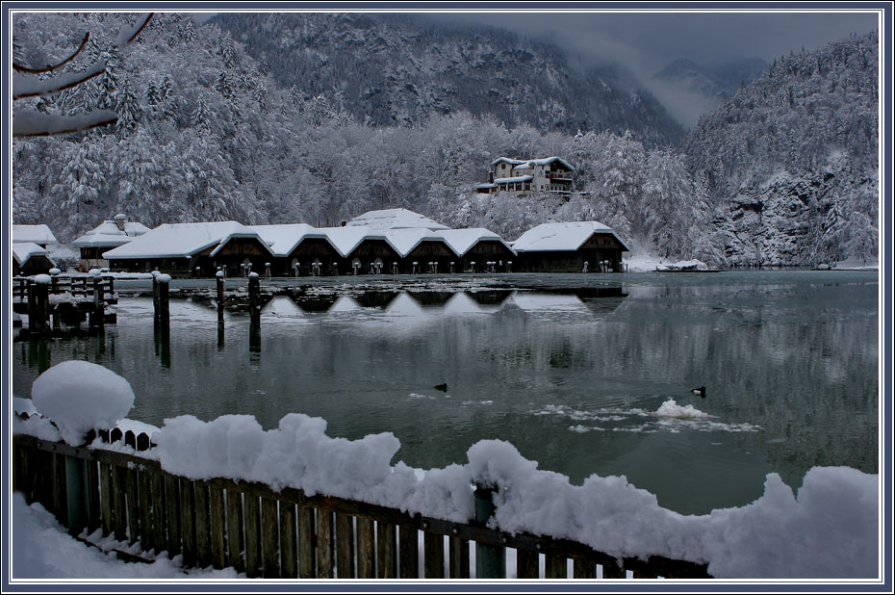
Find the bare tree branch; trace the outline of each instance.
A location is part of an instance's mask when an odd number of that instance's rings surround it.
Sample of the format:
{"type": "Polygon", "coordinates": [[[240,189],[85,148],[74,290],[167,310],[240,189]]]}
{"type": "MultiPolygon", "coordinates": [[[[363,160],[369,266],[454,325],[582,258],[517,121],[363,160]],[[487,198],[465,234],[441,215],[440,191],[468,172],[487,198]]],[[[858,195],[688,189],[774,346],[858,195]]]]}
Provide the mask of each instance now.
{"type": "MultiPolygon", "coordinates": [[[[100,110],[74,116],[66,116],[44,113],[28,109],[13,109],[13,137],[41,136],[72,133],[117,122],[118,117],[114,112],[107,110],[100,110]]],[[[106,62],[95,62],[83,71],[63,74],[51,79],[42,80],[25,76],[51,72],[70,62],[81,53],[89,40],[89,32],[84,37],[79,48],[70,56],[58,64],[41,69],[35,69],[21,65],[14,65],[13,82],[13,100],[52,94],[77,86],[103,73],[106,68],[106,62]]],[[[120,49],[133,42],[145,28],[155,13],[149,13],[131,27],[121,29],[116,38],[115,45],[120,49]]]]}
{"type": "Polygon", "coordinates": [[[80,45],[69,57],[54,65],[49,65],[39,68],[34,68],[19,64],[13,63],[13,67],[16,72],[21,72],[31,74],[40,74],[50,72],[56,70],[61,67],[70,62],[81,53],[89,41],[90,33],[86,32],[80,45]]]}
{"type": "Polygon", "coordinates": [[[133,42],[148,24],[155,14],[150,12],[142,21],[138,21],[134,26],[129,29],[123,29],[119,33],[116,39],[116,45],[121,48],[133,42]]]}
{"type": "Polygon", "coordinates": [[[65,116],[40,112],[32,110],[13,110],[13,137],[24,137],[45,136],[78,132],[113,123],[117,120],[117,114],[109,110],[99,110],[73,116],[65,116]]]}
{"type": "Polygon", "coordinates": [[[64,74],[55,78],[42,80],[29,78],[21,74],[13,73],[13,100],[31,97],[49,95],[81,84],[103,73],[106,66],[106,62],[97,62],[85,71],[64,74]]]}

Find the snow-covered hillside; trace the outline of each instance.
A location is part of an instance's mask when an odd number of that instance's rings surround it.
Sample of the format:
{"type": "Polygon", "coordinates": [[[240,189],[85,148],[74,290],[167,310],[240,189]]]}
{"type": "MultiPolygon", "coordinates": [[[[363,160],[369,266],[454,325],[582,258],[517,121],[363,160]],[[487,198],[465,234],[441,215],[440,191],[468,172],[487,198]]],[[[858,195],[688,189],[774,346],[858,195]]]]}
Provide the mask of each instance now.
{"type": "Polygon", "coordinates": [[[682,128],[624,66],[613,64],[588,68],[572,67],[566,54],[553,44],[526,39],[501,29],[455,24],[434,25],[435,19],[394,14],[259,14],[229,13],[218,15],[213,21],[245,45],[245,49],[284,87],[296,86],[310,96],[322,95],[360,121],[374,126],[419,125],[433,115],[465,111],[475,115],[490,115],[509,128],[526,125],[573,134],[578,130],[611,131],[619,135],[629,130],[649,147],[679,144],[685,135],[682,128]]]}
{"type": "Polygon", "coordinates": [[[847,39],[813,52],[803,53],[775,61],[765,75],[742,90],[712,113],[703,118],[686,145],[695,176],[705,178],[711,198],[718,207],[715,243],[723,246],[728,263],[747,265],[767,264],[812,265],[851,258],[868,259],[877,253],[878,185],[877,154],[878,132],[878,39],[875,34],[847,39]]]}

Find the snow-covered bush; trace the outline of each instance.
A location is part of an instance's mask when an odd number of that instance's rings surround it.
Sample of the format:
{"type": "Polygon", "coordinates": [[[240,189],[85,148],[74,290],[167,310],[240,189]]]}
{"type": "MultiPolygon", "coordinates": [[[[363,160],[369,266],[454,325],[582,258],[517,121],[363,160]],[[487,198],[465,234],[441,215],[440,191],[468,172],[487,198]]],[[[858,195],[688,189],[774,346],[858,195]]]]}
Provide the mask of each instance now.
{"type": "Polygon", "coordinates": [[[33,382],[31,395],[34,405],[40,413],[50,418],[58,427],[63,439],[71,445],[83,445],[87,433],[92,429],[110,429],[119,420],[125,417],[133,407],[135,396],[132,388],[126,379],[102,366],[82,361],[67,361],[52,367],[42,374],[33,382]]]}

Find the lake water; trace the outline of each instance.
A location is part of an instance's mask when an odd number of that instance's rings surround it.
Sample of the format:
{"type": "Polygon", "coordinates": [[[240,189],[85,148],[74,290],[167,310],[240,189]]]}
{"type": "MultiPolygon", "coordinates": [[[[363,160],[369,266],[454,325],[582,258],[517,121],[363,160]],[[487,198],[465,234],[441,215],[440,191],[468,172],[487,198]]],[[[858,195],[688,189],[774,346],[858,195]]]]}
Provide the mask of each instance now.
{"type": "MultiPolygon", "coordinates": [[[[77,358],[100,363],[125,376],[134,387],[138,401],[130,417],[158,425],[166,418],[188,413],[207,420],[228,413],[252,414],[268,428],[290,411],[326,418],[329,435],[356,438],[375,432],[393,431],[403,445],[396,457],[413,466],[427,468],[465,462],[465,451],[478,440],[492,438],[509,441],[542,468],[564,473],[577,483],[589,474],[624,475],[637,486],[657,494],[660,504],[684,513],[705,513],[713,508],[746,504],[762,494],[765,474],[776,471],[795,488],[809,467],[843,465],[878,473],[878,278],[876,273],[783,271],[706,274],[532,275],[394,279],[354,278],[322,279],[291,296],[275,296],[264,308],[259,336],[251,341],[248,316],[228,313],[220,331],[214,309],[191,299],[172,300],[170,348],[160,348],[154,335],[151,298],[126,296],[127,283],[121,283],[118,324],[108,326],[104,336],[53,340],[48,345],[50,364],[77,358]],[[707,386],[705,398],[690,393],[695,386],[707,386]],[[695,409],[686,417],[672,417],[688,405],[695,409]]],[[[12,355],[13,394],[26,397],[39,371],[38,343],[15,342],[12,355]]],[[[186,292],[212,284],[174,281],[186,292]]]]}

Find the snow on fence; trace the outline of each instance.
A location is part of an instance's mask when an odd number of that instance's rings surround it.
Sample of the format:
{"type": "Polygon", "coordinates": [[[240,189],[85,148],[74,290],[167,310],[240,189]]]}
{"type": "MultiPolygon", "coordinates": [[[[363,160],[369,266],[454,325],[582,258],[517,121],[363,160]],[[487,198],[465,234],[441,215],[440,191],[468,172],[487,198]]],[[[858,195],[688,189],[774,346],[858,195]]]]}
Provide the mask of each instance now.
{"type": "Polygon", "coordinates": [[[537,579],[543,564],[545,578],[625,578],[628,570],[636,578],[710,578],[706,565],[654,556],[647,559],[617,558],[570,540],[502,531],[489,527],[487,517],[493,510],[488,489],[470,490],[469,498],[476,498],[476,522],[460,523],[408,513],[393,508],[286,488],[276,491],[264,484],[220,478],[194,480],[164,471],[158,461],[138,454],[152,446],[148,434],[117,430],[99,432],[104,441],[123,442],[134,450],[79,447],[18,433],[13,438],[14,489],[23,493],[29,502],[41,502],[75,535],[100,529],[102,534],[171,557],[181,554],[184,567],[232,567],[252,578],[505,578],[507,549],[515,550],[517,578],[537,579]],[[567,575],[570,560],[573,574],[567,575]],[[476,562],[471,570],[471,553],[476,562]]]}

